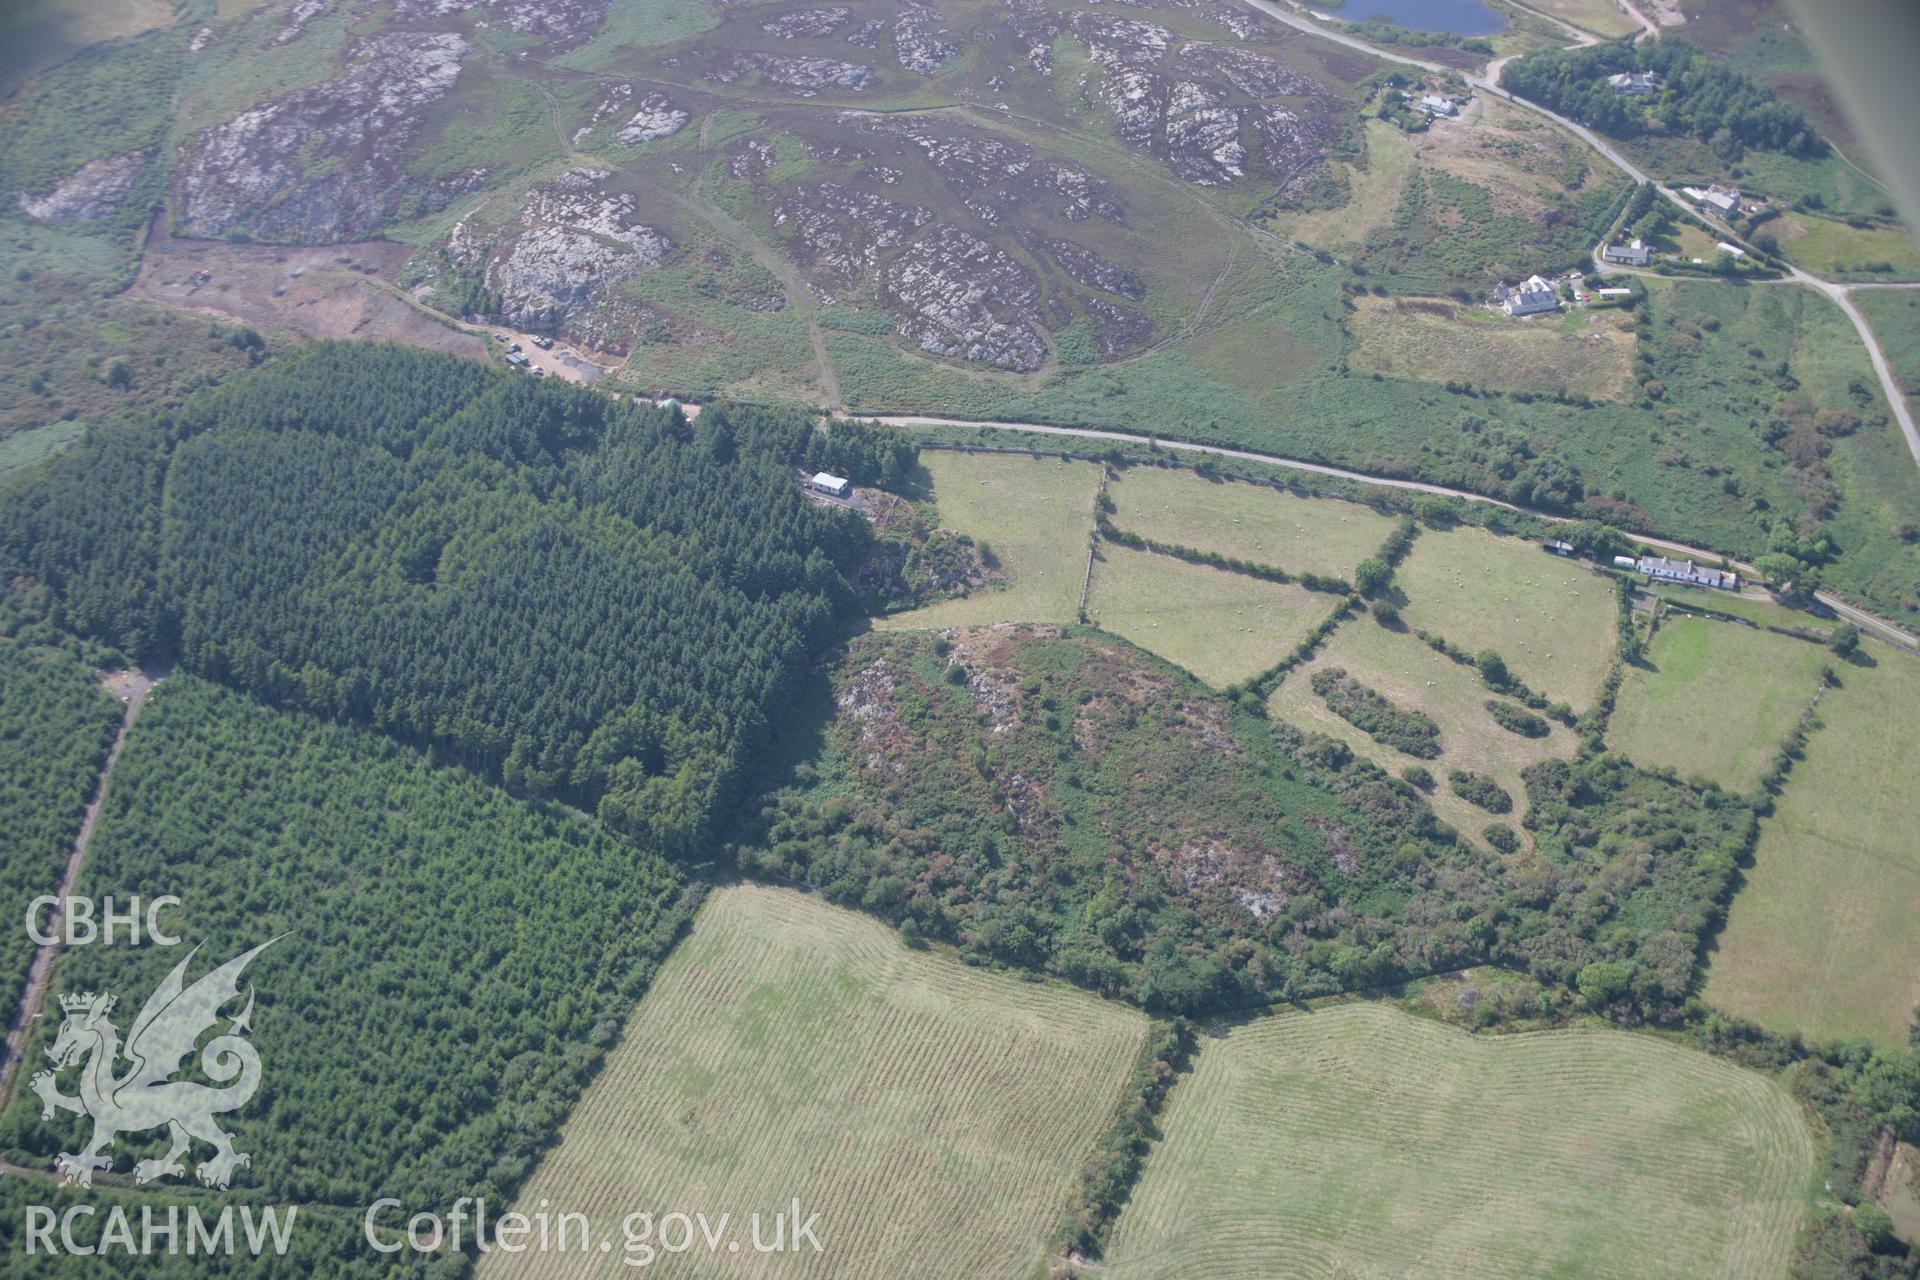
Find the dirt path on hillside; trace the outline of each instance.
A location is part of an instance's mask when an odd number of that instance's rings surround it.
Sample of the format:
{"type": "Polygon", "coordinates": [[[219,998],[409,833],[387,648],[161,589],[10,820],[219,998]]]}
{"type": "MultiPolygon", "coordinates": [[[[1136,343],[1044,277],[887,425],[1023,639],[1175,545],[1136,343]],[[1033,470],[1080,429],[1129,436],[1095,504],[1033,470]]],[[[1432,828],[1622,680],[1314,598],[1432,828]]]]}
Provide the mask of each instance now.
{"type": "MultiPolygon", "coordinates": [[[[152,688],[167,674],[161,669],[133,669],[104,675],[100,682],[124,703],[123,719],[99,775],[56,893],[63,900],[72,894],[94,829],[100,813],[110,772],[124,745],[129,730],[152,688]]],[[[26,984],[6,1036],[4,1065],[0,1065],[0,1108],[6,1104],[34,1023],[38,1019],[59,947],[58,943],[38,946],[26,984]]],[[[54,929],[51,919],[42,928],[54,929]]]]}
{"type": "MultiPolygon", "coordinates": [[[[779,280],[807,329],[821,391],[830,412],[841,412],[844,406],[837,375],[829,359],[815,299],[810,287],[798,268],[746,226],[701,195],[697,187],[690,197],[642,172],[595,155],[577,151],[561,123],[558,103],[545,85],[535,85],[548,104],[555,136],[569,161],[617,171],[648,188],[650,192],[702,220],[779,280]]],[[[707,120],[704,116],[700,127],[701,151],[706,154],[707,120]]]]}

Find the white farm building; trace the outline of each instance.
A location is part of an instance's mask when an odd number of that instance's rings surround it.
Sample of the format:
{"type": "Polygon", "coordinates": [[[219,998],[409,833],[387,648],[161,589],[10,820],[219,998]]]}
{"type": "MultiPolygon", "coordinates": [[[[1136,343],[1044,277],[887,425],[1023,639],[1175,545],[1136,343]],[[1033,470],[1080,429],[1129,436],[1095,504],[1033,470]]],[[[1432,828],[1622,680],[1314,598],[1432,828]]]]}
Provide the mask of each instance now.
{"type": "Polygon", "coordinates": [[[1552,284],[1536,274],[1518,286],[1511,288],[1502,285],[1497,296],[1502,309],[1510,316],[1521,317],[1556,310],[1559,306],[1559,300],[1552,284]]]}
{"type": "Polygon", "coordinates": [[[1698,566],[1692,560],[1678,561],[1658,556],[1646,556],[1639,559],[1636,566],[1639,572],[1652,579],[1677,582],[1692,585],[1730,590],[1738,590],[1738,576],[1731,572],[1698,566]]]}

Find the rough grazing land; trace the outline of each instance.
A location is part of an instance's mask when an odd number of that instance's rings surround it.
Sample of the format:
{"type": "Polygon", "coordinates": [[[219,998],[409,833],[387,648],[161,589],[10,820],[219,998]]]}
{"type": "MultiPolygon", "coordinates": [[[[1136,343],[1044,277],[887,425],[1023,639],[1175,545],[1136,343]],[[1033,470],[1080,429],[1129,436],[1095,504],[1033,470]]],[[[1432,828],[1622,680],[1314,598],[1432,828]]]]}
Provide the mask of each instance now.
{"type": "Polygon", "coordinates": [[[1819,669],[1833,658],[1819,645],[1735,624],[1671,616],[1663,621],[1643,662],[1629,666],[1609,726],[1609,744],[1642,765],[1672,768],[1685,777],[1703,777],[1739,792],[1755,787],[1820,683],[1819,669]]]}
{"type": "Polygon", "coordinates": [[[1181,666],[1219,689],[1268,671],[1339,603],[1339,597],[1191,563],[1164,555],[1103,543],[1095,565],[1088,605],[1089,620],[1181,666]]]}
{"type": "Polygon", "coordinates": [[[1759,1277],[1784,1275],[1812,1167],[1812,1146],[1795,1103],[1768,1080],[1706,1056],[1619,1031],[1569,1031],[1481,1038],[1377,1004],[1354,1004],[1256,1019],[1205,1042],[1192,1076],[1174,1085],[1161,1125],[1163,1135],[1106,1252],[1115,1274],[1128,1277],[1407,1276],[1759,1277]]]}
{"type": "Polygon", "coordinates": [[[1357,503],[1301,497],[1267,487],[1231,481],[1211,482],[1184,468],[1133,467],[1110,486],[1116,526],[1158,542],[1212,552],[1297,573],[1313,573],[1350,579],[1358,563],[1378,550],[1394,527],[1393,520],[1357,503]]]}
{"type": "Polygon", "coordinates": [[[876,624],[889,629],[979,624],[1002,621],[1071,622],[1076,618],[1092,527],[1099,472],[1093,464],[940,451],[923,454],[942,526],[970,536],[993,556],[1009,581],[1005,591],[988,591],[897,615],[876,624]]]}
{"type": "Polygon", "coordinates": [[[1552,394],[1563,388],[1570,394],[1608,400],[1619,398],[1631,387],[1630,362],[1634,343],[1625,312],[1611,309],[1560,316],[1549,315],[1518,322],[1505,315],[1443,299],[1366,297],[1356,299],[1357,310],[1347,324],[1356,344],[1349,363],[1357,370],[1431,382],[1465,382],[1484,388],[1552,394]]]}
{"type": "MultiPolygon", "coordinates": [[[[1274,715],[1302,728],[1334,736],[1396,776],[1409,765],[1421,764],[1440,780],[1453,768],[1490,775],[1514,798],[1515,811],[1503,818],[1523,840],[1531,839],[1519,824],[1527,809],[1527,793],[1521,775],[1526,767],[1551,757],[1571,758],[1577,745],[1571,731],[1553,721],[1549,736],[1530,739],[1498,727],[1485,706],[1492,695],[1477,673],[1436,652],[1409,633],[1388,630],[1366,617],[1345,622],[1312,661],[1290,672],[1269,701],[1274,715]],[[1402,708],[1423,712],[1441,725],[1441,756],[1423,761],[1376,741],[1334,712],[1312,689],[1312,674],[1327,667],[1340,667],[1402,708]]],[[[1477,845],[1490,816],[1458,796],[1441,781],[1426,799],[1440,817],[1477,845]]]]}
{"type": "Polygon", "coordinates": [[[1709,1001],[1780,1031],[1799,1030],[1822,1038],[1863,1033],[1888,1044],[1903,1043],[1920,997],[1920,864],[1913,833],[1920,828],[1920,792],[1914,788],[1910,734],[1920,719],[1920,662],[1875,649],[1877,667],[1840,666],[1840,687],[1828,691],[1820,705],[1821,722],[1763,829],[1746,887],[1736,896],[1709,967],[1706,994],[1709,1001]]]}
{"type": "Polygon", "coordinates": [[[1598,691],[1615,648],[1617,601],[1611,581],[1575,564],[1546,554],[1530,541],[1496,537],[1475,529],[1421,535],[1397,573],[1409,601],[1402,614],[1409,626],[1434,633],[1472,653],[1491,647],[1504,658],[1510,670],[1534,690],[1582,711],[1598,691]]]}
{"type": "MultiPolygon", "coordinates": [[[[520,1195],[523,1208],[546,1200],[586,1212],[617,1241],[621,1217],[635,1208],[735,1213],[744,1239],[748,1212],[786,1208],[793,1196],[818,1215],[823,1254],[684,1256],[662,1260],[665,1274],[866,1278],[1014,1276],[1035,1267],[1080,1163],[1111,1115],[1146,1029],[1144,1018],[1118,1004],[909,951],[880,923],[789,891],[737,886],[716,892],[665,966],[554,1149],[520,1195]]],[[[623,1275],[618,1258],[549,1255],[482,1261],[479,1277],[623,1275]]]]}
{"type": "Polygon", "coordinates": [[[133,289],[135,297],[306,337],[395,341],[423,349],[485,359],[485,340],[450,327],[413,308],[386,286],[408,256],[406,246],[379,241],[305,248],[234,244],[155,237],[149,246],[133,289]]]}

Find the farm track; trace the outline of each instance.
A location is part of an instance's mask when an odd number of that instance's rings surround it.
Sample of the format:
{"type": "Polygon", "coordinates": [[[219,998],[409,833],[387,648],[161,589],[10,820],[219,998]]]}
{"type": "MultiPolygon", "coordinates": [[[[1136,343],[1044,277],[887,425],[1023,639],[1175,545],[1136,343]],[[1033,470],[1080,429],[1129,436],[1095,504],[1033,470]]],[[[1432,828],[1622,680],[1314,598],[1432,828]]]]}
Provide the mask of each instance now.
{"type": "MultiPolygon", "coordinates": [[[[548,104],[556,139],[570,162],[585,162],[620,172],[679,209],[698,218],[780,280],[787,295],[805,323],[813,353],[820,389],[828,406],[836,411],[844,405],[837,375],[829,359],[815,299],[797,268],[744,224],[696,193],[690,197],[638,170],[575,149],[560,122],[557,102],[543,84],[538,89],[548,104]]],[[[707,127],[703,118],[702,138],[707,127]]]]}
{"type": "MultiPolygon", "coordinates": [[[[131,727],[152,688],[164,678],[164,672],[131,671],[108,683],[126,699],[121,724],[102,766],[55,895],[64,900],[73,893],[103,802],[111,772],[124,746],[131,727]]],[[[7,1032],[4,1064],[0,1064],[0,1108],[10,1099],[13,1082],[22,1061],[33,1024],[40,1014],[60,946],[57,942],[37,947],[18,1006],[7,1032]]]]}
{"type": "MultiPolygon", "coordinates": [[[[1064,427],[1045,424],[955,419],[922,415],[864,414],[858,415],[901,427],[950,427],[1019,432],[1114,441],[1243,460],[1399,490],[1431,494],[1484,504],[1549,521],[1559,521],[1562,517],[1470,491],[1411,480],[1376,476],[1307,460],[1207,444],[1091,428],[1064,427]]],[[[1829,593],[1816,592],[1818,601],[1844,618],[1909,651],[1920,653],[1920,638],[1829,593]]],[[[1647,534],[1624,531],[1629,538],[1656,548],[1705,562],[1716,562],[1725,557],[1715,551],[1647,534]]],[[[1757,578],[1752,565],[1726,557],[1736,571],[1757,578]]]]}

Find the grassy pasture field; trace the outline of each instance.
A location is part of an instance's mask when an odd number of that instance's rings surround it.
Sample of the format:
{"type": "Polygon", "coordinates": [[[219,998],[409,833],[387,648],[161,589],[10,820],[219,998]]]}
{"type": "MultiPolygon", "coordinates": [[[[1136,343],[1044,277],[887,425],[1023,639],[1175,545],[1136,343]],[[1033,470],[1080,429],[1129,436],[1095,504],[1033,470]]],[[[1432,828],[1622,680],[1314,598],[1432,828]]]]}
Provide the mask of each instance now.
{"type": "Polygon", "coordinates": [[[1833,657],[1819,645],[1736,624],[1696,618],[1668,617],[1662,623],[1642,663],[1629,665],[1608,727],[1609,744],[1643,766],[1672,768],[1684,777],[1704,777],[1737,792],[1757,787],[1779,747],[1820,685],[1820,671],[1833,657]]]}
{"type": "Polygon", "coordinates": [[[1887,279],[1913,279],[1920,271],[1920,248],[1902,226],[1882,224],[1856,227],[1838,220],[1798,211],[1768,222],[1764,230],[1774,235],[1786,257],[1815,274],[1830,278],[1887,279]],[[1887,271],[1871,270],[1874,265],[1887,265],[1887,271]]]}
{"type": "Polygon", "coordinates": [[[1784,1275],[1813,1170],[1813,1146],[1795,1103],[1772,1082],[1712,1057],[1625,1032],[1570,1030],[1483,1038],[1379,1004],[1355,1003],[1255,1018],[1205,1042],[1192,1074],[1171,1089],[1157,1144],[1105,1255],[1114,1274],[1127,1277],[1418,1276],[1749,1277],[1784,1275]]]}
{"type": "Polygon", "coordinates": [[[1920,866],[1912,833],[1920,828],[1920,792],[1913,786],[1911,727],[1920,721],[1920,661],[1875,648],[1876,666],[1841,665],[1838,687],[1827,690],[1819,706],[1820,722],[1762,830],[1745,887],[1736,895],[1709,966],[1704,996],[1715,1004],[1778,1031],[1799,1030],[1820,1038],[1860,1034],[1889,1044],[1903,1043],[1920,997],[1920,866]]]}
{"type": "Polygon", "coordinates": [[[1277,212],[1269,219],[1275,230],[1314,247],[1329,250],[1359,245],[1369,232],[1385,224],[1400,201],[1408,176],[1413,168],[1418,145],[1416,138],[1387,122],[1369,119],[1364,126],[1364,166],[1342,158],[1328,161],[1329,167],[1347,182],[1349,198],[1336,208],[1277,212]]]}
{"type": "Polygon", "coordinates": [[[1672,229],[1659,247],[1663,249],[1669,248],[1686,259],[1711,263],[1718,251],[1718,237],[1691,223],[1681,223],[1672,229]]]}
{"type": "Polygon", "coordinates": [[[1108,486],[1115,505],[1114,523],[1124,530],[1162,543],[1217,553],[1294,572],[1351,578],[1358,563],[1379,549],[1395,526],[1394,520],[1358,503],[1299,496],[1264,486],[1236,481],[1210,481],[1185,468],[1132,467],[1108,486]]]}
{"type": "MultiPolygon", "coordinates": [[[[1147,1026],[1141,1014],[1085,994],[973,968],[905,947],[882,923],[791,891],[741,885],[716,891],[635,1011],[624,1036],[519,1199],[581,1210],[617,1241],[621,1217],[635,1208],[733,1211],[744,1239],[749,1211],[785,1209],[793,1196],[820,1218],[821,1254],[662,1257],[666,1274],[862,1278],[1016,1276],[1036,1267],[1083,1158],[1111,1116],[1147,1026]]],[[[617,1251],[612,1257],[550,1254],[481,1261],[480,1278],[626,1275],[617,1251]]]]}
{"type": "Polygon", "coordinates": [[[1766,597],[1662,583],[1654,585],[1653,592],[1660,598],[1681,607],[1721,613],[1748,620],[1762,626],[1777,626],[1803,629],[1815,634],[1825,634],[1830,628],[1830,620],[1824,620],[1766,597]]]}
{"type": "Polygon", "coordinates": [[[1339,604],[1339,597],[1180,560],[1169,556],[1103,543],[1095,563],[1088,601],[1089,620],[1182,667],[1216,688],[1226,687],[1270,669],[1339,604]]]}
{"type": "Polygon", "coordinates": [[[1511,671],[1535,691],[1581,710],[1590,705],[1599,688],[1615,649],[1617,602],[1611,582],[1575,563],[1547,555],[1529,541],[1497,537],[1476,529],[1422,534],[1396,572],[1409,601],[1401,613],[1410,627],[1436,634],[1473,653],[1490,647],[1503,657],[1511,671]]]}
{"type": "Polygon", "coordinates": [[[1445,299],[1364,297],[1355,299],[1356,309],[1348,324],[1356,345],[1349,359],[1354,369],[1429,382],[1458,381],[1497,390],[1545,391],[1558,388],[1599,399],[1618,399],[1629,389],[1634,339],[1626,312],[1611,308],[1517,321],[1498,312],[1445,299]]]}
{"type": "Polygon", "coordinates": [[[882,629],[933,628],[1007,621],[1071,623],[1076,620],[1100,475],[1095,463],[932,450],[922,456],[942,526],[967,534],[990,549],[1008,578],[1008,588],[943,602],[875,622],[882,629]]]}
{"type": "MultiPolygon", "coordinates": [[[[1520,825],[1528,804],[1521,771],[1542,759],[1573,756],[1576,744],[1573,732],[1554,722],[1547,738],[1527,738],[1502,728],[1490,717],[1485,704],[1492,695],[1475,671],[1452,661],[1405,631],[1391,631],[1366,618],[1347,621],[1312,660],[1288,673],[1268,703],[1272,714],[1302,728],[1330,735],[1396,776],[1409,764],[1421,764],[1442,780],[1450,767],[1491,775],[1515,799],[1514,813],[1497,818],[1513,827],[1524,842],[1530,838],[1520,825]],[[1340,667],[1402,708],[1425,713],[1441,727],[1441,756],[1423,761],[1376,740],[1334,712],[1312,688],[1313,673],[1329,667],[1340,667]]],[[[1426,798],[1437,814],[1476,845],[1485,845],[1479,833],[1495,817],[1454,794],[1442,781],[1426,798]]]]}

